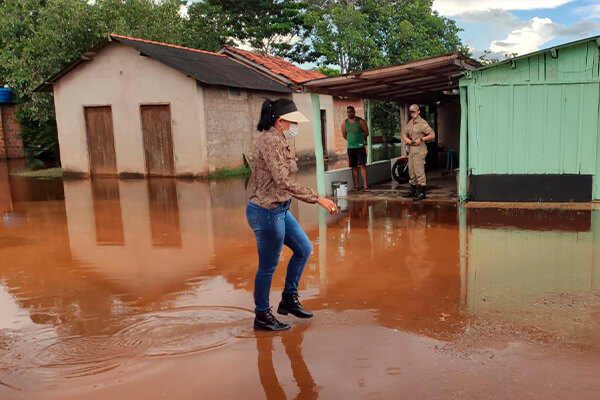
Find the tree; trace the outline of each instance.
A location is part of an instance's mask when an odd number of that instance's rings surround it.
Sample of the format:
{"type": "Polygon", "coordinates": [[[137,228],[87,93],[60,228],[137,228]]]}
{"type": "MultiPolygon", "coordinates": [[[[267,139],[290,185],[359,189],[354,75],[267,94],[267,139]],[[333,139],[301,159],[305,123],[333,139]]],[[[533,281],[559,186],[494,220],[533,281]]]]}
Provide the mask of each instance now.
{"type": "Polygon", "coordinates": [[[188,19],[186,26],[188,42],[196,47],[209,50],[216,50],[217,45],[229,43],[236,41],[247,44],[261,53],[266,54],[284,56],[293,51],[305,24],[303,10],[306,5],[302,0],[244,0],[205,0],[192,4],[188,9],[188,19]]]}
{"type": "Polygon", "coordinates": [[[184,41],[185,46],[204,50],[216,52],[224,45],[233,45],[232,37],[233,33],[230,22],[225,12],[220,5],[214,5],[207,2],[197,2],[189,6],[187,11],[188,17],[184,23],[184,32],[185,36],[184,41]]]}
{"type": "Polygon", "coordinates": [[[315,55],[320,57],[320,63],[325,65],[330,64],[339,65],[343,73],[405,62],[426,57],[435,56],[457,51],[468,53],[468,49],[463,46],[457,35],[460,30],[452,20],[440,16],[431,9],[433,0],[311,0],[307,16],[308,25],[312,27],[311,38],[315,55]]]}
{"type": "MultiPolygon", "coordinates": [[[[312,27],[311,35],[313,54],[321,65],[338,65],[342,72],[352,72],[450,53],[458,51],[468,54],[468,49],[463,46],[458,36],[459,30],[454,21],[440,16],[432,10],[432,0],[311,0],[307,18],[312,27]]],[[[373,133],[389,137],[398,133],[400,128],[399,108],[397,104],[389,102],[374,101],[372,111],[373,133]]]]}
{"type": "Polygon", "coordinates": [[[319,1],[313,0],[306,16],[307,25],[311,27],[311,39],[314,50],[314,55],[318,56],[322,65],[338,65],[342,74],[362,69],[377,63],[378,53],[375,42],[372,37],[368,23],[369,17],[360,8],[357,1],[319,1]]]}
{"type": "Polygon", "coordinates": [[[0,73],[15,92],[20,104],[18,118],[22,128],[25,150],[28,156],[58,154],[56,127],[52,95],[33,93],[34,89],[46,79],[54,75],[69,63],[80,56],[109,33],[116,33],[179,44],[183,37],[182,21],[179,15],[180,0],[168,0],[156,2],[152,0],[97,0],[93,3],[82,0],[16,0],[0,3],[0,73]]]}
{"type": "Polygon", "coordinates": [[[315,70],[321,73],[327,77],[331,77],[340,75],[340,71],[336,69],[331,68],[324,66],[312,70],[315,70]]]}

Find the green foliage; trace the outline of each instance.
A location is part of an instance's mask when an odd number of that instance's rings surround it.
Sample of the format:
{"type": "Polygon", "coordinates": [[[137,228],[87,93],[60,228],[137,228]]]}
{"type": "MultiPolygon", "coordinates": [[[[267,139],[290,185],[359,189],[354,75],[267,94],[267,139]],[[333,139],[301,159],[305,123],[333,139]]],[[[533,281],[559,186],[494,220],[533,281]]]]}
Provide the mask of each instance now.
{"type": "Polygon", "coordinates": [[[340,75],[340,71],[337,69],[330,68],[325,66],[322,66],[316,69],[316,70],[321,73],[328,77],[332,77],[335,76],[340,75]]]}
{"type": "Polygon", "coordinates": [[[305,23],[302,10],[306,5],[303,1],[289,0],[285,1],[277,0],[206,0],[194,3],[188,8],[188,19],[185,24],[187,44],[199,48],[214,51],[223,44],[232,44],[236,41],[245,43],[262,53],[283,56],[294,50],[294,38],[301,34],[305,23]]]}
{"type": "Polygon", "coordinates": [[[362,12],[358,6],[352,2],[340,1],[313,1],[306,17],[308,25],[312,27],[312,43],[315,53],[321,56],[325,65],[338,65],[342,74],[361,69],[366,65],[378,64],[377,60],[379,53],[370,31],[369,22],[369,16],[362,12]]]}
{"type": "Polygon", "coordinates": [[[395,136],[399,136],[401,127],[400,120],[400,110],[398,105],[394,102],[372,101],[372,118],[373,134],[377,136],[383,136],[389,138],[395,136]]]}
{"type": "Polygon", "coordinates": [[[16,0],[0,4],[0,74],[15,92],[20,105],[18,117],[22,127],[22,134],[26,154],[33,157],[58,154],[58,150],[53,100],[51,94],[33,93],[34,89],[46,79],[54,75],[72,61],[80,56],[109,33],[114,33],[180,44],[183,37],[183,22],[179,14],[180,0],[168,0],[157,2],[150,0],[97,0],[93,3],[81,0],[16,0]]]}
{"type": "Polygon", "coordinates": [[[205,177],[211,179],[221,179],[233,177],[250,176],[252,170],[246,165],[237,168],[227,169],[220,169],[210,173],[205,177]]]}
{"type": "Polygon", "coordinates": [[[20,171],[11,172],[11,175],[32,178],[48,179],[51,178],[58,178],[62,177],[62,168],[50,168],[48,169],[22,170],[20,171]]]}
{"type": "Polygon", "coordinates": [[[431,10],[433,0],[312,0],[306,19],[312,28],[313,56],[318,57],[323,65],[338,65],[343,73],[405,62],[426,57],[436,56],[458,51],[468,54],[467,48],[463,46],[458,37],[459,30],[454,21],[440,16],[431,10]]]}

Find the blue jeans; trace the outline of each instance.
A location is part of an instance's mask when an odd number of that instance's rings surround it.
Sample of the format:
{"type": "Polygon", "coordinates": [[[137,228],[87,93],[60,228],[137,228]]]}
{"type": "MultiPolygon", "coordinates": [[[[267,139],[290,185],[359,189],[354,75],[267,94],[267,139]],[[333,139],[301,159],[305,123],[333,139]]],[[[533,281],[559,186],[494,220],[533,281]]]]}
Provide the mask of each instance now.
{"type": "Polygon", "coordinates": [[[309,239],[289,210],[290,200],[272,209],[267,209],[250,202],[247,207],[246,214],[248,222],[255,234],[259,259],[259,264],[255,279],[254,295],[256,311],[265,311],[269,309],[269,295],[273,274],[278,264],[284,243],[292,250],[293,254],[288,264],[284,293],[297,293],[298,285],[301,276],[312,250],[312,245],[309,239]]]}

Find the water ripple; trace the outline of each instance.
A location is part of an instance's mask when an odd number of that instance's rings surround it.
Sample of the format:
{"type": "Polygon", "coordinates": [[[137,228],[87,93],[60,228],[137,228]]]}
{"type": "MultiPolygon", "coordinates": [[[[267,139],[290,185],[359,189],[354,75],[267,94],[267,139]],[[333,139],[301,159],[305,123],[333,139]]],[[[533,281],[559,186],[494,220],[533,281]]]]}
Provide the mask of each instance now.
{"type": "Polygon", "coordinates": [[[224,346],[240,335],[253,313],[249,310],[231,307],[187,307],[132,316],[123,322],[122,328],[110,335],[85,336],[67,337],[44,347],[37,354],[36,361],[39,367],[51,369],[66,377],[75,377],[98,374],[118,368],[126,364],[129,359],[144,357],[167,357],[180,356],[205,351],[224,346]]]}

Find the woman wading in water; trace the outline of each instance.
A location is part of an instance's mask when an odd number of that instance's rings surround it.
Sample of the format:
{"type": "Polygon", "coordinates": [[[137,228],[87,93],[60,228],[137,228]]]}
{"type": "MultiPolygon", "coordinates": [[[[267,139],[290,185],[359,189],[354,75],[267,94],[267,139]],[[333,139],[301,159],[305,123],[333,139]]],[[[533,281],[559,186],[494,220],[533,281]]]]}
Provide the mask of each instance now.
{"type": "Polygon", "coordinates": [[[298,109],[291,99],[282,98],[275,101],[267,100],[263,103],[259,122],[257,128],[262,133],[257,140],[252,165],[251,192],[250,200],[246,212],[248,222],[255,234],[257,245],[259,260],[254,289],[255,311],[254,329],[261,330],[277,331],[289,329],[290,325],[282,323],[272,314],[269,303],[269,294],[273,274],[278,264],[283,245],[288,246],[293,252],[288,267],[282,298],[277,309],[278,313],[284,315],[291,314],[301,318],[311,318],[313,313],[303,308],[298,297],[298,284],[305,266],[312,251],[312,244],[305,233],[289,210],[291,198],[319,205],[327,210],[331,215],[337,213],[337,207],[333,201],[319,196],[316,192],[295,182],[293,175],[298,170],[294,156],[289,147],[287,139],[294,137],[298,132],[298,123],[309,121],[298,109]]]}

